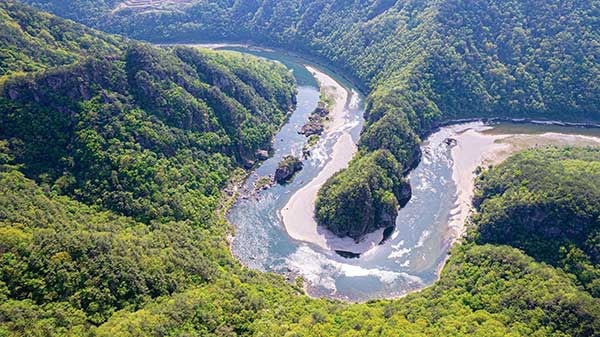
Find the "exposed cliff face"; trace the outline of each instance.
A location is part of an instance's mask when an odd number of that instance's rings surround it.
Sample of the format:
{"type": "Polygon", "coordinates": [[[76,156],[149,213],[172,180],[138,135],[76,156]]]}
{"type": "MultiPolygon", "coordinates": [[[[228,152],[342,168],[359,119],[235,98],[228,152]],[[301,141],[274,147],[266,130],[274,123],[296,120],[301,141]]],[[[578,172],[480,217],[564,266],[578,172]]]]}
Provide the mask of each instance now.
{"type": "Polygon", "coordinates": [[[336,174],[331,179],[334,183],[325,185],[319,193],[316,205],[316,216],[318,223],[340,237],[350,237],[358,242],[366,235],[379,229],[393,227],[397,216],[398,209],[407,203],[411,195],[410,184],[401,178],[402,168],[388,151],[380,150],[356,159],[357,163],[349,169],[336,174]]]}

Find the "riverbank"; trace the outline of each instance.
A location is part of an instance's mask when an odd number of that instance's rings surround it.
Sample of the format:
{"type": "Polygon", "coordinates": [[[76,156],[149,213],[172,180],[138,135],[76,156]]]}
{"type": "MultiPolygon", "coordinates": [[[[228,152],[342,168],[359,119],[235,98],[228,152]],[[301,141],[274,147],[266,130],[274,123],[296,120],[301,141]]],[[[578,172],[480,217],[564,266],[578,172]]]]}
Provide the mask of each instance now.
{"type": "Polygon", "coordinates": [[[289,236],[296,240],[311,243],[328,250],[341,250],[356,253],[362,253],[378,243],[383,236],[383,232],[373,234],[371,239],[367,238],[357,245],[351,238],[340,238],[318,226],[314,216],[314,210],[318,192],[326,181],[337,172],[346,167],[357,151],[357,147],[349,131],[348,125],[352,123],[348,107],[352,95],[355,95],[330,76],[311,66],[304,65],[315,78],[323,90],[334,99],[329,116],[323,138],[328,139],[337,137],[332,149],[331,157],[315,178],[296,192],[292,196],[280,213],[284,226],[289,236]]]}
{"type": "MultiPolygon", "coordinates": [[[[546,146],[600,146],[600,137],[554,132],[526,133],[511,133],[516,131],[510,128],[502,129],[487,125],[482,122],[473,122],[451,126],[455,134],[452,138],[456,140],[456,145],[452,148],[451,153],[453,164],[453,179],[457,187],[456,206],[452,211],[448,226],[449,230],[448,237],[450,244],[464,235],[466,222],[472,211],[472,199],[474,195],[476,172],[477,167],[486,168],[500,163],[515,152],[531,148],[546,146]]],[[[549,125],[545,123],[537,123],[542,126],[549,125]]]]}
{"type": "MultiPolygon", "coordinates": [[[[422,145],[423,157],[418,166],[409,173],[413,196],[409,204],[399,211],[395,230],[381,246],[378,239],[368,239],[363,246],[356,246],[353,241],[346,242],[319,228],[313,219],[314,202],[321,185],[339,169],[344,168],[355,154],[362,113],[359,95],[349,92],[341,79],[328,72],[336,86],[320,75],[326,68],[315,66],[309,69],[306,60],[291,60],[285,55],[264,53],[289,67],[296,77],[300,74],[306,80],[300,89],[297,109],[280,131],[274,143],[274,154],[252,172],[244,184],[244,190],[255,190],[255,181],[273,173],[279,161],[286,155],[302,151],[306,144],[306,137],[297,133],[306,122],[317,104],[320,89],[315,78],[320,77],[321,86],[338,92],[340,85],[345,98],[333,100],[344,108],[331,113],[331,118],[320,140],[311,150],[312,155],[304,161],[305,167],[289,184],[273,186],[250,196],[238,198],[226,217],[235,228],[231,250],[235,257],[249,268],[282,274],[291,282],[297,277],[302,277],[307,294],[317,297],[327,297],[353,302],[381,298],[393,298],[428,287],[437,280],[448,256],[448,249],[464,234],[464,224],[471,211],[475,168],[500,161],[518,149],[519,143],[535,147],[536,142],[522,135],[540,127],[522,123],[519,130],[497,130],[505,126],[494,124],[492,129],[484,123],[444,127],[432,133],[422,145]],[[360,253],[360,257],[348,258],[333,250],[360,253]],[[456,145],[451,141],[445,142],[446,138],[457,138],[456,145]],[[288,207],[295,203],[298,213],[288,207]],[[351,136],[345,135],[347,129],[351,129],[351,136]],[[313,197],[304,197],[302,193],[309,194],[313,197]]],[[[551,129],[560,125],[543,128],[556,133],[567,132],[592,134],[593,128],[563,128],[557,131],[551,129]]]]}

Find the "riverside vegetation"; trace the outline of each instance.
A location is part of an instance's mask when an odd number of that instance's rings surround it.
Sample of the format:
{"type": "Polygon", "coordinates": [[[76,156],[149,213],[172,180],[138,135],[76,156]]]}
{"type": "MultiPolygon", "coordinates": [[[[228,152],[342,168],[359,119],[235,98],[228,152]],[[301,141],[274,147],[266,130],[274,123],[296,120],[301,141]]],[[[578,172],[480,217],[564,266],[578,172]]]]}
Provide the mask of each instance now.
{"type": "MultiPolygon", "coordinates": [[[[49,0],[28,0],[28,2],[105,30],[152,41],[245,40],[304,53],[322,59],[364,83],[369,93],[365,125],[360,141],[360,151],[352,166],[368,160],[366,153],[381,150],[389,151],[404,171],[410,170],[420,158],[418,142],[441,120],[469,117],[525,117],[582,121],[597,121],[600,102],[600,54],[597,1],[557,2],[548,1],[442,0],[437,1],[351,0],[332,1],[325,0],[197,1],[173,10],[147,11],[125,10],[110,14],[114,1],[91,2],[78,0],[67,1],[76,11],[49,0]]],[[[332,177],[320,192],[322,212],[343,213],[349,209],[334,195],[323,195],[352,187],[325,187],[345,181],[332,177]]],[[[390,204],[376,197],[359,204],[363,210],[390,204]]],[[[399,199],[390,186],[385,196],[399,199]]],[[[366,227],[377,228],[379,224],[369,223],[366,227]]]]}
{"type": "MultiPolygon", "coordinates": [[[[293,101],[293,80],[283,67],[253,58],[181,48],[160,49],[88,29],[10,1],[0,2],[1,84],[0,127],[0,336],[434,336],[595,336],[600,334],[600,301],[598,297],[598,269],[600,153],[597,149],[538,149],[516,154],[478,179],[475,202],[478,211],[464,243],[455,246],[437,284],[400,299],[354,304],[302,296],[301,280],[290,285],[280,276],[243,269],[229,253],[225,238],[230,229],[215,211],[228,178],[267,145],[293,101]]],[[[308,2],[294,11],[283,10],[298,2],[198,2],[181,12],[124,12],[114,21],[103,17],[114,2],[70,1],[79,20],[117,30],[135,26],[140,36],[211,32],[213,38],[234,37],[256,21],[248,13],[260,13],[259,37],[283,45],[292,33],[303,47],[337,62],[370,85],[372,91],[359,156],[327,186],[334,195],[345,182],[357,178],[379,196],[384,208],[394,204],[403,171],[418,157],[418,139],[441,119],[470,115],[538,116],[568,119],[597,119],[598,77],[596,2],[567,3],[478,1],[479,7],[451,0],[427,3],[414,1],[308,2]],[[362,166],[374,172],[362,178],[362,166]],[[513,29],[515,21],[524,23],[522,30],[513,29]],[[191,17],[197,24],[182,24],[191,17]],[[507,15],[490,15],[495,10],[507,15]]],[[[52,2],[37,2],[55,11],[67,10],[52,2]]]]}

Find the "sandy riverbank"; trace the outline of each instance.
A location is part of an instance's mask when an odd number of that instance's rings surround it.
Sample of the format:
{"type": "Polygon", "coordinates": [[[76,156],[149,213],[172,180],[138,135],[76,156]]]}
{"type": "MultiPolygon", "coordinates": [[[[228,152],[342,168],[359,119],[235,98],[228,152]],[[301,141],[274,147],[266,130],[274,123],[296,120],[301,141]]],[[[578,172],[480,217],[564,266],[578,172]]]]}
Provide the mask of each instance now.
{"type": "Polygon", "coordinates": [[[163,46],[182,46],[194,48],[206,49],[213,50],[217,50],[225,48],[242,48],[260,51],[271,52],[275,51],[272,49],[263,47],[255,46],[251,44],[247,43],[172,43],[174,44],[168,43],[163,44],[157,44],[163,46]]]}
{"type": "Polygon", "coordinates": [[[335,99],[329,115],[330,120],[326,124],[326,136],[328,136],[335,132],[343,132],[344,127],[350,120],[350,116],[347,107],[348,100],[350,95],[349,91],[331,77],[311,66],[305,64],[305,68],[312,74],[319,84],[320,90],[335,99]]]}
{"type": "MultiPolygon", "coordinates": [[[[311,72],[321,87],[335,100],[329,115],[330,119],[326,125],[326,129],[323,138],[338,137],[332,148],[332,154],[330,159],[316,177],[306,185],[295,193],[281,211],[281,216],[287,232],[293,239],[312,243],[329,250],[342,250],[360,253],[369,249],[376,240],[365,240],[360,244],[355,244],[351,238],[339,238],[329,232],[318,227],[314,215],[314,209],[318,191],[332,175],[346,167],[357,151],[357,147],[350,134],[348,126],[352,121],[347,106],[352,94],[333,78],[313,67],[306,65],[307,70],[311,72]]],[[[381,237],[383,233],[375,233],[374,237],[381,237]]]]}
{"type": "Polygon", "coordinates": [[[452,210],[449,225],[449,239],[456,240],[464,234],[466,221],[472,210],[472,199],[474,195],[475,170],[479,166],[486,168],[501,162],[515,152],[526,149],[543,146],[600,146],[600,138],[583,135],[551,132],[547,132],[536,134],[521,134],[505,133],[500,129],[496,129],[479,122],[464,124],[452,126],[454,133],[452,138],[456,139],[456,144],[451,151],[453,162],[453,179],[457,187],[457,198],[456,207],[452,210]]]}

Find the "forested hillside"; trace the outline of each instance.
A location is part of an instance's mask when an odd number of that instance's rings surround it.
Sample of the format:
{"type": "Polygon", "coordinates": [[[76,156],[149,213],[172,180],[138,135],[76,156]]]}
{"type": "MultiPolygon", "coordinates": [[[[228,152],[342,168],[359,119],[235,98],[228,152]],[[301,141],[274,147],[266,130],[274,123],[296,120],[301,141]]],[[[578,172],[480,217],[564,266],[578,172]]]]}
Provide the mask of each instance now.
{"type": "Polygon", "coordinates": [[[288,70],[281,65],[234,53],[200,51],[189,48],[158,48],[98,32],[11,1],[0,2],[1,25],[0,50],[0,67],[3,71],[0,86],[0,292],[0,335],[52,335],[56,333],[84,334],[91,326],[103,323],[118,310],[139,308],[150,300],[216,279],[223,265],[231,264],[230,256],[220,243],[228,228],[214,215],[224,188],[236,169],[253,164],[258,149],[269,150],[274,133],[285,119],[295,100],[294,80],[288,70]]]}
{"type": "Polygon", "coordinates": [[[600,189],[600,150],[570,149],[566,150],[549,149],[535,152],[528,151],[518,154],[510,161],[480,177],[475,202],[481,214],[475,218],[480,230],[476,238],[479,243],[509,244],[522,250],[536,259],[561,268],[575,275],[588,292],[595,297],[600,297],[600,197],[598,193],[600,189]]]}
{"type": "MultiPolygon", "coordinates": [[[[49,184],[53,189],[90,204],[95,204],[144,221],[160,218],[179,220],[188,219],[204,222],[208,220],[232,169],[255,160],[256,150],[269,148],[272,136],[284,119],[293,102],[292,77],[283,66],[227,53],[201,52],[184,48],[163,50],[132,42],[108,45],[116,52],[92,54],[94,50],[85,50],[75,63],[38,72],[15,75],[4,80],[0,92],[0,132],[28,176],[49,184]]],[[[17,18],[11,24],[27,28],[29,23],[35,26],[42,24],[44,15],[5,1],[2,5],[4,16],[17,18]]],[[[5,39],[5,50],[30,50],[29,46],[23,47],[19,40],[5,39]]],[[[69,34],[77,36],[74,41],[83,39],[77,33],[88,34],[79,26],[69,34]]],[[[45,45],[37,51],[53,50],[53,45],[45,45]]],[[[3,60],[2,64],[9,64],[11,60],[3,60]]],[[[27,35],[23,33],[23,40],[28,41],[27,35]]]]}
{"type": "Polygon", "coordinates": [[[595,336],[600,333],[600,300],[591,284],[597,269],[597,254],[594,250],[598,236],[596,197],[600,175],[600,151],[596,149],[566,148],[532,149],[516,155],[478,177],[476,190],[478,211],[465,241],[453,249],[439,281],[431,287],[397,300],[372,301],[364,304],[350,304],[336,301],[316,300],[290,294],[281,287],[265,284],[258,280],[265,274],[242,271],[230,281],[206,286],[179,294],[134,313],[125,313],[109,321],[96,331],[101,336],[159,334],[175,335],[201,331],[209,335],[310,336],[595,336]],[[546,214],[526,224],[530,233],[529,240],[519,231],[525,206],[530,214],[546,214]],[[491,228],[516,232],[516,237],[499,242],[490,235],[491,228]],[[543,234],[556,241],[549,244],[545,256],[534,250],[541,247],[543,234]],[[596,219],[584,227],[571,219],[596,219]],[[562,168],[566,169],[565,175],[556,173],[562,168]]]}
{"type": "MultiPolygon", "coordinates": [[[[57,13],[109,31],[123,33],[132,37],[157,41],[246,40],[275,45],[322,57],[338,67],[352,73],[369,84],[372,89],[388,90],[385,96],[400,98],[406,88],[412,94],[425,94],[426,102],[405,102],[414,109],[419,119],[429,120],[428,111],[439,117],[488,114],[517,115],[534,114],[538,117],[584,119],[595,119],[599,88],[596,80],[581,82],[582,79],[598,79],[598,2],[591,0],[574,2],[516,1],[479,0],[474,2],[459,0],[429,1],[401,1],[359,0],[337,1],[228,1],[216,2],[200,0],[172,11],[126,10],[112,14],[105,9],[113,4],[108,2],[28,0],[28,2],[57,13]],[[86,9],[83,16],[66,9],[63,3],[86,9]]],[[[393,103],[400,109],[401,99],[393,103]]]]}
{"type": "MultiPolygon", "coordinates": [[[[302,296],[301,280],[291,286],[280,276],[247,270],[234,260],[226,245],[227,226],[216,209],[230,200],[220,193],[235,169],[251,163],[257,149],[268,147],[272,135],[293,102],[293,79],[282,66],[231,53],[201,52],[186,48],[158,48],[106,35],[5,0],[0,3],[2,22],[1,55],[18,55],[12,58],[1,57],[0,104],[0,336],[564,336],[600,336],[600,301],[598,297],[598,206],[600,159],[597,149],[536,149],[515,156],[480,176],[476,193],[477,214],[465,242],[453,248],[440,280],[433,286],[400,299],[354,304],[302,296]],[[38,40],[45,29],[57,42],[38,40]]],[[[49,9],[65,11],[76,3],[75,18],[118,31],[127,23],[144,37],[193,36],[200,32],[211,38],[248,37],[249,27],[257,28],[261,41],[301,48],[340,64],[369,83],[372,89],[359,158],[337,181],[344,182],[359,178],[356,168],[369,167],[374,172],[367,181],[389,206],[401,183],[398,176],[418,155],[418,138],[441,118],[478,114],[535,115],[595,119],[598,96],[597,7],[595,1],[550,5],[545,2],[503,2],[495,6],[516,11],[490,18],[496,25],[482,31],[457,28],[469,49],[444,36],[452,25],[441,21],[440,13],[446,10],[448,20],[478,20],[489,0],[470,6],[450,0],[428,3],[414,1],[294,2],[201,1],[182,12],[123,12],[114,18],[105,17],[104,1],[45,1],[49,9]],[[495,36],[496,46],[504,46],[498,36],[512,31],[518,22],[526,29],[543,29],[539,55],[528,47],[537,45],[527,39],[512,40],[522,58],[509,67],[515,55],[490,47],[490,58],[481,53],[479,36],[495,36]],[[527,59],[541,67],[559,67],[551,73],[524,66],[527,59]],[[487,74],[507,75],[506,81],[480,78],[487,74]],[[518,96],[534,94],[535,101],[518,101],[518,96]],[[382,156],[385,167],[376,167],[374,156],[382,156]],[[556,56],[550,51],[574,44],[556,56]],[[526,102],[545,102],[530,110],[526,102]],[[194,17],[195,24],[175,24],[194,17]],[[241,25],[229,19],[248,18],[241,25]],[[457,54],[450,60],[438,53],[457,54]],[[577,69],[567,65],[572,56],[577,69]]]]}
{"type": "Polygon", "coordinates": [[[103,34],[75,23],[64,20],[48,14],[36,14],[34,18],[30,16],[32,12],[10,2],[3,2],[0,14],[0,82],[9,75],[18,72],[29,72],[46,69],[53,66],[63,65],[72,63],[88,55],[94,55],[116,53],[123,39],[112,35],[103,34]]]}
{"type": "MultiPolygon", "coordinates": [[[[418,140],[440,121],[455,118],[496,116],[507,117],[526,117],[580,121],[595,121],[599,120],[600,92],[600,4],[595,0],[568,2],[539,1],[453,0],[426,1],[420,0],[397,1],[365,0],[327,1],[323,0],[305,1],[296,0],[274,1],[195,1],[172,10],[126,9],[111,14],[103,1],[100,5],[78,0],[66,1],[82,10],[74,14],[65,7],[48,0],[29,0],[28,2],[105,30],[152,41],[199,41],[246,40],[296,51],[320,58],[366,83],[370,92],[366,126],[362,134],[360,158],[366,152],[381,149],[389,150],[404,169],[410,168],[419,157],[418,140]]],[[[322,195],[322,199],[335,200],[335,195],[322,195]]],[[[365,208],[377,206],[365,199],[365,208]]],[[[326,190],[333,191],[348,187],[337,186],[326,190]]],[[[339,184],[340,180],[330,180],[328,184],[339,184]]],[[[362,160],[358,159],[352,165],[361,165],[362,160]]],[[[327,205],[336,209],[339,203],[327,205]]]]}
{"type": "MultiPolygon", "coordinates": [[[[590,265],[581,259],[555,267],[542,263],[546,257],[532,258],[514,247],[539,243],[535,236],[528,242],[513,240],[502,246],[490,242],[487,226],[505,226],[493,205],[499,202],[514,216],[520,207],[510,188],[500,192],[496,178],[511,173],[522,162],[551,162],[553,166],[588,165],[589,169],[576,173],[583,182],[571,188],[585,205],[594,203],[595,183],[600,176],[598,150],[556,149],[529,151],[514,157],[483,175],[478,183],[479,214],[465,243],[455,247],[439,281],[431,287],[398,300],[373,301],[363,304],[311,299],[298,294],[299,288],[288,285],[281,277],[245,270],[234,262],[219,239],[220,231],[202,229],[187,222],[153,222],[148,225],[105,211],[99,211],[54,193],[26,178],[15,168],[3,142],[0,200],[2,262],[1,277],[0,333],[7,336],[158,336],[183,335],[234,336],[247,335],[270,336],[429,336],[433,335],[472,336],[594,336],[600,334],[600,303],[572,268],[590,265]]],[[[519,194],[549,191],[548,185],[569,183],[570,179],[553,176],[552,170],[525,170],[519,174],[519,194]]],[[[581,236],[597,238],[597,227],[589,226],[576,233],[565,231],[557,254],[570,259],[573,255],[566,250],[581,236]]],[[[597,209],[578,207],[567,202],[561,210],[562,218],[594,216],[597,209]]],[[[529,202],[531,212],[546,212],[545,205],[529,202]]],[[[560,220],[553,225],[568,228],[571,223],[560,220]]]]}

